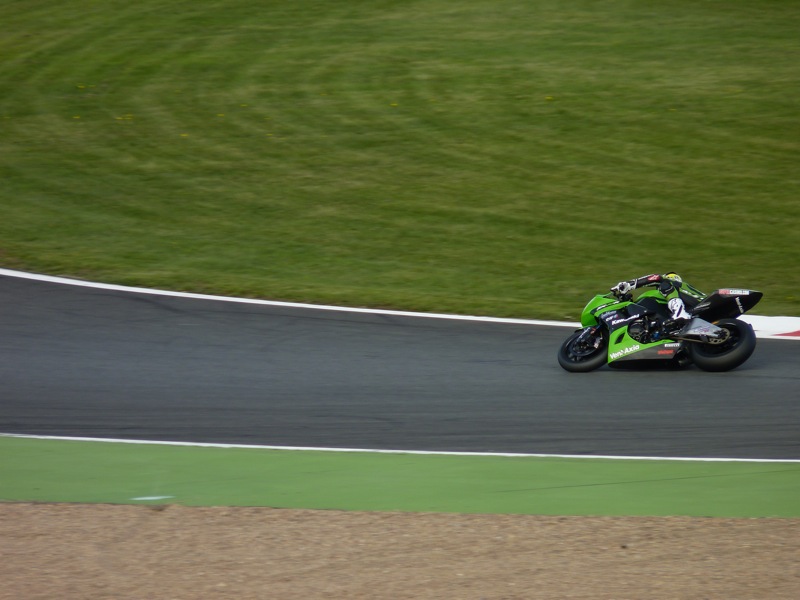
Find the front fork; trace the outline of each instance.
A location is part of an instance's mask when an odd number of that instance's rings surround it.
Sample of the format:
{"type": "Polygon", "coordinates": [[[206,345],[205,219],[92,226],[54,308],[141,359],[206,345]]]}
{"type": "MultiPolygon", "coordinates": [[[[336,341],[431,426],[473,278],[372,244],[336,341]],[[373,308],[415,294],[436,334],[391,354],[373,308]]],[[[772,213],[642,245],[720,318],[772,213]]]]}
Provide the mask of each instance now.
{"type": "Polygon", "coordinates": [[[576,340],[576,345],[579,345],[583,347],[590,347],[595,350],[601,347],[602,341],[602,335],[596,335],[600,328],[599,326],[591,326],[583,329],[583,330],[576,340]]]}

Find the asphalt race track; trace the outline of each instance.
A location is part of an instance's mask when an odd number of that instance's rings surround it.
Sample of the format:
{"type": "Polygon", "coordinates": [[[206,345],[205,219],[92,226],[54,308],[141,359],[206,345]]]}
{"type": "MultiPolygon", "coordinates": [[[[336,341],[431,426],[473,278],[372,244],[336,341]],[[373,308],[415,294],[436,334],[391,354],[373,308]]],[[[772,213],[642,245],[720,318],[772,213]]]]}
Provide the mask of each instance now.
{"type": "Polygon", "coordinates": [[[337,312],[125,293],[1,276],[0,285],[0,433],[322,447],[644,456],[800,459],[800,342],[761,339],[753,357],[737,370],[720,375],[692,368],[683,371],[602,369],[589,374],[570,374],[558,368],[556,350],[571,330],[563,328],[337,312]]]}

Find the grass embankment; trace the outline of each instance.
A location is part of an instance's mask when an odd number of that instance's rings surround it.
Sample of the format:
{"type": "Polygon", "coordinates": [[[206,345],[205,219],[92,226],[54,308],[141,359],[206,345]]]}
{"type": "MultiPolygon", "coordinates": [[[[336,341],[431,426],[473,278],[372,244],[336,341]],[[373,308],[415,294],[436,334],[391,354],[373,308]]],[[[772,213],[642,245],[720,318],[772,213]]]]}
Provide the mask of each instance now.
{"type": "Polygon", "coordinates": [[[523,317],[575,318],[589,294],[625,278],[656,270],[677,269],[699,287],[744,286],[765,291],[759,313],[800,315],[797,287],[800,141],[799,2],[791,1],[676,2],[461,0],[252,3],[242,0],[155,1],[27,0],[3,3],[0,15],[0,265],[135,285],[291,300],[523,317]]]}
{"type": "Polygon", "coordinates": [[[575,515],[615,515],[753,517],[800,517],[800,507],[796,500],[800,491],[800,465],[789,463],[739,463],[436,456],[208,448],[0,438],[0,500],[135,504],[140,503],[175,503],[189,505],[230,505],[356,510],[575,515]]]}

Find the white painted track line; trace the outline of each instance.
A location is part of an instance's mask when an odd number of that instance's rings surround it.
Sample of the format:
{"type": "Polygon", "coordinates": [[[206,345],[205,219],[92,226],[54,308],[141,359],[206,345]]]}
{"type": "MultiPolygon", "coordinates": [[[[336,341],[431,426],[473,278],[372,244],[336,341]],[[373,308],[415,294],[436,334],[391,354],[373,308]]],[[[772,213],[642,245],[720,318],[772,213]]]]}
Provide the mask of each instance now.
{"type": "Polygon", "coordinates": [[[425,318],[472,321],[564,327],[578,328],[579,323],[539,320],[515,319],[484,316],[468,316],[447,314],[425,313],[351,307],[345,307],[298,303],[210,295],[107,284],[84,281],[61,277],[34,274],[0,268],[0,276],[14,277],[52,283],[130,293],[134,293],[213,301],[219,301],[248,304],[330,311],[425,318]]]}
{"type": "Polygon", "coordinates": [[[535,454],[512,453],[470,452],[376,449],[279,446],[213,443],[204,443],[103,438],[30,435],[0,433],[0,437],[43,440],[112,443],[127,444],[229,449],[243,449],[345,453],[389,454],[436,456],[471,457],[539,458],[558,459],[592,459],[615,460],[655,461],[706,462],[767,463],[785,463],[800,464],[800,459],[763,459],[715,457],[711,458],[691,457],[620,456],[614,455],[535,454]]]}
{"type": "MultiPolygon", "coordinates": [[[[125,286],[85,281],[62,277],[42,275],[0,268],[0,276],[12,277],[59,284],[114,291],[204,300],[316,310],[425,318],[543,326],[578,328],[580,323],[542,320],[502,318],[487,316],[476,316],[398,311],[377,309],[320,305],[220,296],[125,286]]],[[[740,318],[752,325],[759,338],[800,340],[800,317],[744,315],[740,318]]]]}

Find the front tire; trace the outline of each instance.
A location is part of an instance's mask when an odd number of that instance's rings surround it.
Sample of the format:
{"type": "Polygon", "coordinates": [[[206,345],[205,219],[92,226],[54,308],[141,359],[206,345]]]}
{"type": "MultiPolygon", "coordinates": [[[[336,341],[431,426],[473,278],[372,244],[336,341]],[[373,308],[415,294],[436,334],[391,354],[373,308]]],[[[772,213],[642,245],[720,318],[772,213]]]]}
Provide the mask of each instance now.
{"type": "Polygon", "coordinates": [[[719,372],[731,370],[743,364],[752,354],[756,346],[756,337],[752,327],[748,323],[735,319],[723,319],[714,324],[730,332],[730,338],[721,344],[712,344],[690,343],[687,348],[693,363],[699,368],[706,371],[719,372]]]}
{"type": "Polygon", "coordinates": [[[587,372],[595,370],[607,363],[607,351],[608,341],[603,329],[595,328],[588,328],[574,332],[562,345],[558,354],[558,362],[561,367],[570,372],[587,372]]]}

